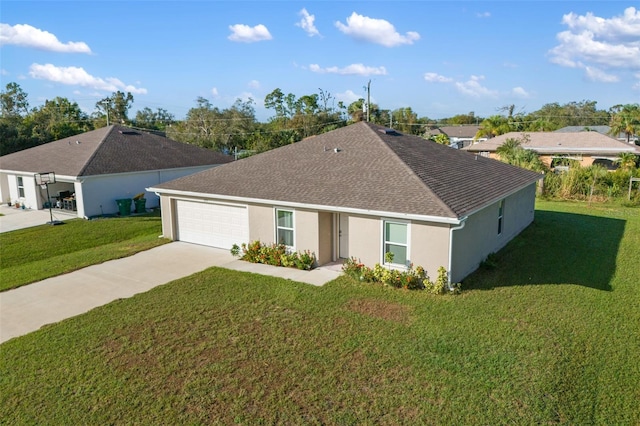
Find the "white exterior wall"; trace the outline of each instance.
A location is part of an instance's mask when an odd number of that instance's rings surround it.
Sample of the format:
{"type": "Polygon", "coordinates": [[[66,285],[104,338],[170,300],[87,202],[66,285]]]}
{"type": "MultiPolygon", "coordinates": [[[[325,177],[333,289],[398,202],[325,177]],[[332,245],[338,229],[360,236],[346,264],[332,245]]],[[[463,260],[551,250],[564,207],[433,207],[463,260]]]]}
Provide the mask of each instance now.
{"type": "Polygon", "coordinates": [[[139,193],[145,193],[146,208],[159,207],[159,196],[144,189],[152,186],[211,168],[213,166],[204,166],[195,168],[142,172],[123,174],[93,176],[81,178],[76,186],[76,193],[79,217],[87,217],[118,213],[118,206],[115,200],[120,199],[132,198],[139,193]]]}
{"type": "Polygon", "coordinates": [[[498,236],[498,216],[499,204],[495,203],[475,213],[468,218],[463,228],[453,232],[452,264],[450,274],[451,282],[458,282],[477,269],[482,261],[491,253],[497,252],[529,225],[534,219],[536,185],[535,183],[504,199],[503,232],[498,236]]]}

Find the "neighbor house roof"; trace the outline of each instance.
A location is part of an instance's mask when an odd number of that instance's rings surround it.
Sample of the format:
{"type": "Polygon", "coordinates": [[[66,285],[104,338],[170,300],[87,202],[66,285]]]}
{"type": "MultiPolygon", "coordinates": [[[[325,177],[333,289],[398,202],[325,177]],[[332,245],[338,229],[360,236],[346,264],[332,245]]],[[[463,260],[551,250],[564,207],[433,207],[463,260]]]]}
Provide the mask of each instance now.
{"type": "Polygon", "coordinates": [[[460,125],[458,126],[442,126],[432,129],[428,130],[426,133],[427,137],[432,135],[443,134],[447,135],[450,138],[474,138],[477,133],[480,127],[476,125],[460,125]]]}
{"type": "Polygon", "coordinates": [[[34,173],[52,171],[58,175],[73,176],[87,176],[191,167],[227,163],[234,159],[230,156],[199,147],[179,142],[157,135],[117,125],[113,125],[62,139],[0,157],[0,169],[13,171],[34,173]]]}
{"type": "Polygon", "coordinates": [[[470,146],[462,149],[473,152],[493,152],[508,139],[515,139],[522,140],[524,134],[528,139],[520,145],[526,149],[532,150],[542,154],[578,154],[601,155],[617,155],[624,152],[640,154],[640,148],[634,145],[628,144],[597,132],[510,132],[470,146]]]}
{"type": "Polygon", "coordinates": [[[152,189],[159,192],[209,194],[235,199],[263,200],[270,203],[284,202],[353,209],[433,216],[458,219],[540,179],[541,175],[494,160],[459,151],[416,136],[400,134],[370,123],[361,122],[309,138],[302,141],[159,185],[152,189]]]}
{"type": "MultiPolygon", "coordinates": [[[[600,125],[596,126],[567,126],[554,131],[557,132],[565,133],[570,132],[584,132],[588,131],[597,132],[606,135],[613,136],[609,134],[611,127],[606,125],[600,125]]],[[[627,136],[624,132],[620,132],[616,137],[617,139],[626,141],[627,136]]]]}

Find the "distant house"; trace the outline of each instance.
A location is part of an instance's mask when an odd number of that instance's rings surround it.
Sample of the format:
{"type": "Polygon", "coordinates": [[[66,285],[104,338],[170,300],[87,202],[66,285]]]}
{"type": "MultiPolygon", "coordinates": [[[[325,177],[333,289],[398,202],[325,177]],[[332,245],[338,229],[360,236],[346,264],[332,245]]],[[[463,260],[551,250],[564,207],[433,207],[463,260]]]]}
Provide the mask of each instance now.
{"type": "Polygon", "coordinates": [[[360,122],[345,127],[179,179],[150,187],[147,191],[160,193],[164,236],[173,239],[227,249],[233,245],[259,240],[265,243],[280,242],[295,250],[309,250],[315,253],[320,265],[354,256],[370,267],[377,263],[385,264],[385,253],[392,252],[395,257],[389,267],[404,268],[411,264],[424,266],[433,277],[441,265],[448,270],[453,281],[459,281],[473,271],[487,255],[498,250],[533,221],[536,185],[541,175],[494,160],[473,156],[412,135],[407,135],[370,123],[360,122]]]}
{"type": "Polygon", "coordinates": [[[109,126],[0,157],[0,195],[3,201],[17,202],[31,209],[42,209],[50,204],[54,205],[61,199],[60,207],[73,211],[82,218],[119,212],[116,199],[131,198],[140,193],[145,193],[148,207],[159,206],[158,195],[144,191],[146,187],[204,170],[217,165],[233,161],[233,157],[198,147],[182,143],[160,136],[117,125],[109,126]],[[35,183],[34,174],[54,171],[57,183],[48,186],[51,199],[47,199],[47,191],[35,183]]]}
{"type": "MultiPolygon", "coordinates": [[[[427,130],[425,137],[428,138],[441,134],[446,135],[449,139],[451,147],[458,149],[460,149],[470,145],[476,140],[475,137],[480,127],[476,125],[459,125],[457,126],[440,126],[427,130]]],[[[486,138],[480,138],[476,141],[482,141],[487,139],[486,138]]]]}
{"type": "Polygon", "coordinates": [[[572,160],[576,161],[583,166],[589,166],[593,164],[600,164],[610,169],[617,168],[616,160],[621,153],[632,153],[640,156],[640,147],[626,143],[597,132],[583,131],[579,132],[512,132],[495,137],[483,142],[480,142],[465,148],[466,151],[478,153],[483,156],[497,159],[496,149],[502,145],[507,139],[515,139],[522,140],[524,135],[529,139],[520,145],[526,149],[532,150],[538,153],[542,161],[549,167],[553,167],[557,164],[572,160]]]}
{"type": "MultiPolygon", "coordinates": [[[[596,126],[567,126],[557,130],[554,132],[563,133],[588,132],[597,132],[604,135],[611,136],[620,141],[627,142],[627,135],[623,132],[622,132],[615,136],[610,135],[609,133],[611,129],[610,126],[604,125],[600,125],[596,126]]],[[[640,135],[633,135],[630,139],[630,143],[637,143],[640,135]]]]}

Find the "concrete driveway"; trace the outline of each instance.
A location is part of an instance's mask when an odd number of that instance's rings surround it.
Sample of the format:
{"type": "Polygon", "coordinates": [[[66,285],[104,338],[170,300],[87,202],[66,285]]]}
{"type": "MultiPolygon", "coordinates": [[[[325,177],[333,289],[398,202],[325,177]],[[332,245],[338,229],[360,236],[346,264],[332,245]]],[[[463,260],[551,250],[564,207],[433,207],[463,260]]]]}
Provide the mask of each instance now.
{"type": "MultiPolygon", "coordinates": [[[[27,209],[23,210],[8,206],[5,204],[0,207],[0,213],[4,216],[0,216],[0,233],[46,224],[51,218],[49,210],[35,210],[27,209]]],[[[72,212],[67,212],[57,209],[52,210],[53,219],[62,221],[77,218],[76,214],[72,212]]]]}
{"type": "Polygon", "coordinates": [[[54,323],[83,313],[121,298],[127,298],[155,287],[192,274],[213,266],[274,276],[315,285],[322,285],[338,277],[341,273],[338,267],[317,268],[311,271],[301,271],[296,269],[249,263],[236,259],[226,250],[179,242],[172,242],[132,256],[95,265],[67,274],[51,278],[15,289],[0,293],[0,343],[36,330],[46,324],[54,323]]]}

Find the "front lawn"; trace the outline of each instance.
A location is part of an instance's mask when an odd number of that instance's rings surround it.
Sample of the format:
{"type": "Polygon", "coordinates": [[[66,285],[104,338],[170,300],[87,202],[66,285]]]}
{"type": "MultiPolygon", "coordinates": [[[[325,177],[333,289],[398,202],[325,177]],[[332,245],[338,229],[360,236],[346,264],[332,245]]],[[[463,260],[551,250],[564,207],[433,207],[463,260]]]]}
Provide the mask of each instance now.
{"type": "Polygon", "coordinates": [[[147,215],[105,219],[88,220],[76,219],[70,220],[59,226],[43,225],[0,234],[0,292],[47,278],[70,272],[88,266],[110,260],[127,256],[169,242],[169,240],[157,237],[162,233],[159,213],[152,213],[147,215]]]}
{"type": "Polygon", "coordinates": [[[539,202],[535,223],[496,257],[496,269],[479,271],[464,282],[461,296],[433,296],[424,292],[399,290],[355,282],[344,276],[320,288],[271,277],[213,268],[128,299],[124,299],[2,344],[0,352],[0,419],[14,424],[491,424],[626,424],[640,424],[640,209],[605,206],[591,207],[570,203],[539,202]]]}

